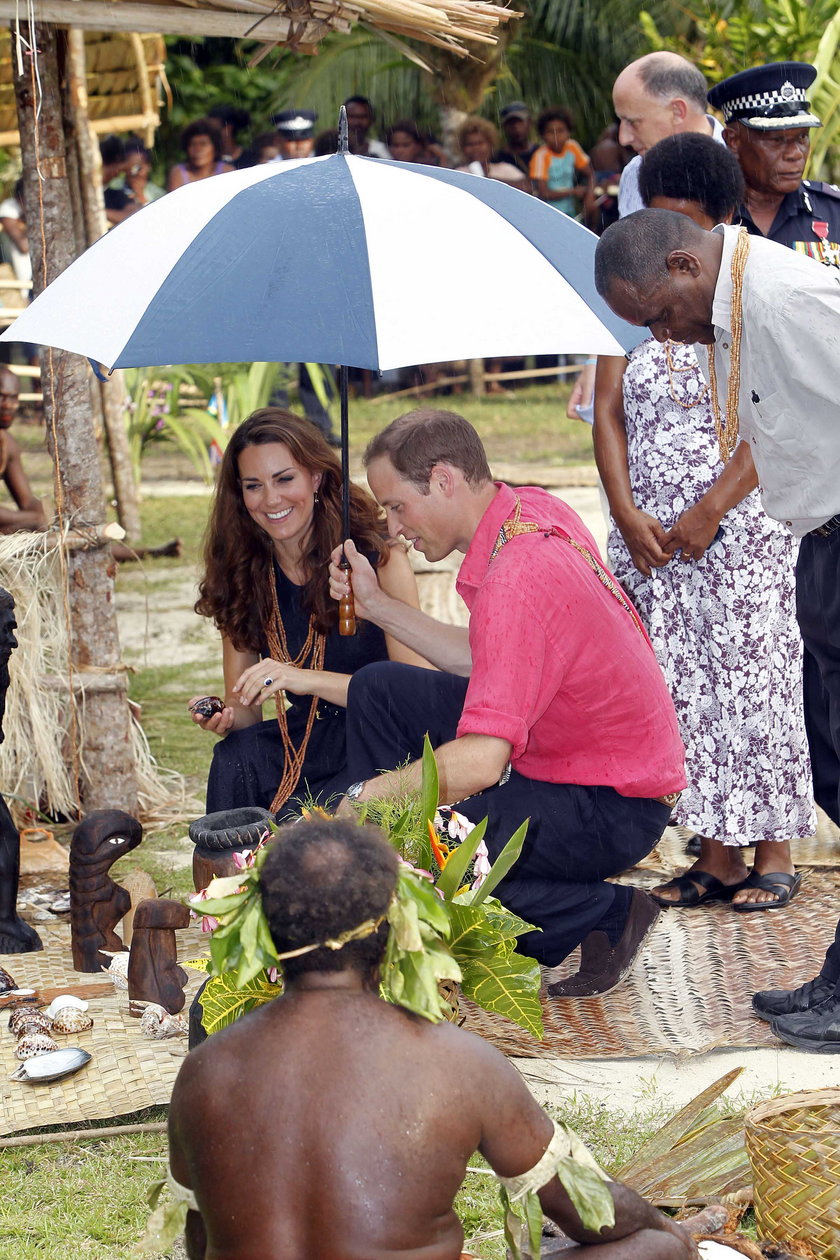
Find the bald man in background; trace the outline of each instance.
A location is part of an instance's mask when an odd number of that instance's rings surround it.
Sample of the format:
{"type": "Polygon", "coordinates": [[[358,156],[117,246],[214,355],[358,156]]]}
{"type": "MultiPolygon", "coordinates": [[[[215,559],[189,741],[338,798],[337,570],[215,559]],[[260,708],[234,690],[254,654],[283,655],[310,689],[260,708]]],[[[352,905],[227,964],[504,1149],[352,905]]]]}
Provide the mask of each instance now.
{"type": "Polygon", "coordinates": [[[616,79],[613,90],[614,109],[620,121],[619,140],[621,144],[632,147],[638,155],[623,169],[619,190],[619,213],[621,217],[645,207],[639,191],[638,176],[642,156],[659,141],[679,132],[694,132],[710,135],[722,143],[723,129],[718,121],[706,112],[707,86],[701,71],[686,59],[674,53],[661,51],[648,54],[629,64],[616,79]]]}

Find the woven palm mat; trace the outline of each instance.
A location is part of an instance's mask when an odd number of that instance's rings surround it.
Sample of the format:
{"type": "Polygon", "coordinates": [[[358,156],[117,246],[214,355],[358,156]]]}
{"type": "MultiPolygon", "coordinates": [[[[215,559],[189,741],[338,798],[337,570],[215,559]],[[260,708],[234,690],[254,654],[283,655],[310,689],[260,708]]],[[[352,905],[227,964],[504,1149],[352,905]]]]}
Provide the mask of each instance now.
{"type": "MultiPolygon", "coordinates": [[[[803,887],[787,909],[739,914],[728,904],[711,904],[691,910],[663,910],[628,977],[617,989],[602,998],[550,1000],[543,995],[544,1040],[539,1042],[511,1021],[491,1014],[462,999],[461,1010],[465,1027],[489,1040],[507,1054],[524,1057],[606,1058],[669,1054],[685,1056],[724,1047],[780,1046],[767,1024],[752,1015],[751,995],[760,989],[794,987],[815,975],[834,936],[840,908],[840,872],[828,863],[840,864],[840,847],[830,824],[817,841],[797,842],[820,850],[820,867],[802,867],[803,887]]],[[[675,870],[685,870],[692,860],[683,853],[683,836],[673,827],[650,859],[621,881],[649,889],[675,870]]],[[[577,951],[548,977],[554,981],[578,970],[579,960],[577,951]]]]}
{"type": "MultiPolygon", "coordinates": [[[[19,1064],[15,1057],[16,1040],[8,1030],[8,1013],[0,1011],[0,1136],[45,1125],[72,1124],[123,1115],[153,1105],[167,1105],[180,1064],[187,1051],[186,1037],[154,1042],[142,1036],[138,1019],[128,1015],[128,993],[113,988],[111,992],[89,996],[89,1013],[95,1023],[90,1031],[54,1038],[60,1047],[78,1046],[92,1054],[92,1061],[75,1074],[55,1083],[36,1085],[8,1079],[19,1064]]],[[[0,956],[0,962],[14,977],[20,988],[53,989],[66,985],[100,985],[109,978],[106,973],[82,974],[73,970],[68,924],[38,924],[44,947],[40,953],[0,956]]],[[[205,954],[207,940],[196,928],[177,932],[180,959],[205,954]]],[[[201,973],[190,971],[184,1014],[202,979],[201,973]]]]}

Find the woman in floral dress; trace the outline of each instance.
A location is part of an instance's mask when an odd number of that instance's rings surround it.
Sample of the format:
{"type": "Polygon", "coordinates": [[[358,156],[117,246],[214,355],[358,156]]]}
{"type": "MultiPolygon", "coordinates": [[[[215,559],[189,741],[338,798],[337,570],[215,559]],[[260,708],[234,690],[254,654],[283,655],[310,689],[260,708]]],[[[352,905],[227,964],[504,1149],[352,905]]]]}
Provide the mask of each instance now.
{"type": "MultiPolygon", "coordinates": [[[[749,451],[742,442],[726,466],[722,462],[706,384],[693,347],[648,339],[625,359],[599,360],[596,394],[595,447],[613,518],[608,545],[609,564],[633,600],[647,628],[674,698],[686,751],[687,788],[675,810],[675,820],[701,836],[701,854],[694,868],[653,891],[661,905],[691,906],[714,900],[729,900],[741,911],[777,908],[787,903],[800,886],[790,859],[790,839],[812,834],[815,824],[802,701],[802,647],[793,606],[796,539],[762,510],[749,451]],[[741,850],[755,843],[754,869],[749,874],[741,850]]],[[[741,172],[729,151],[709,138],[688,134],[671,137],[650,151],[641,171],[649,205],[688,213],[705,228],[728,219],[740,200],[741,172]]]]}

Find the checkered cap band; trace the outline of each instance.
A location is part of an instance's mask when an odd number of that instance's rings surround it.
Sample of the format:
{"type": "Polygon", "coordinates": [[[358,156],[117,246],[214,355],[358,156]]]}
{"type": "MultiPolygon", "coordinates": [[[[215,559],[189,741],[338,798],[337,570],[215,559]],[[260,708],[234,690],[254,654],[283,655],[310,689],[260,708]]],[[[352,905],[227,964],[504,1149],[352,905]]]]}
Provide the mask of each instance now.
{"type": "Polygon", "coordinates": [[[766,116],[774,112],[778,117],[784,109],[790,114],[808,112],[808,103],[804,91],[796,88],[788,80],[780,88],[746,95],[724,102],[722,106],[724,117],[727,122],[734,118],[750,115],[766,116]]]}

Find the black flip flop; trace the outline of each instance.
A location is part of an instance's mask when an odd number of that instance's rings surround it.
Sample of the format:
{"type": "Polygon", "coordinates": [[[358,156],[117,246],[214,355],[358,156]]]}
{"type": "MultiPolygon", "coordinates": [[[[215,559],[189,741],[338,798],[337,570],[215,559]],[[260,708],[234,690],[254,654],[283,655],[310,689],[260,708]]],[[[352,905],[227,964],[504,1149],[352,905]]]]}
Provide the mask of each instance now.
{"type": "Polygon", "coordinates": [[[663,889],[675,889],[680,895],[679,900],[671,900],[658,896],[655,891],[648,894],[662,907],[692,908],[711,902],[730,901],[734,893],[745,886],[744,882],[733,885],[727,885],[708,872],[701,870],[694,870],[672,879],[662,886],[663,889]],[[705,890],[701,893],[697,887],[698,883],[705,890]]]}
{"type": "Polygon", "coordinates": [[[738,888],[755,888],[776,894],[777,899],[773,901],[734,904],[732,908],[737,912],[744,913],[778,909],[787,905],[797,893],[802,883],[802,873],[797,871],[792,875],[782,872],[772,872],[761,875],[753,871],[738,888]]]}

